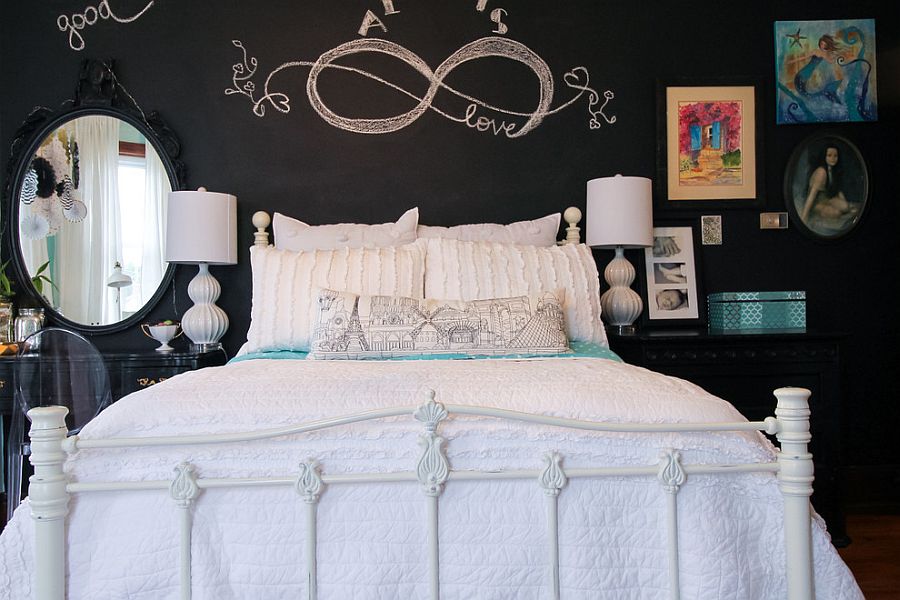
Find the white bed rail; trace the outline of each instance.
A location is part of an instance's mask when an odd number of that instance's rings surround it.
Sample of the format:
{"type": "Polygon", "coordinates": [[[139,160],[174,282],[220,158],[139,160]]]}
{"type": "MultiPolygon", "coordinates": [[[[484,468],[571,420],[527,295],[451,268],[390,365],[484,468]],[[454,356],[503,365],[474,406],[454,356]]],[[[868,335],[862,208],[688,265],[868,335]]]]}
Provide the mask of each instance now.
{"type": "Polygon", "coordinates": [[[550,599],[559,600],[559,556],[558,497],[569,479],[582,477],[625,476],[657,477],[667,501],[670,598],[680,598],[677,527],[677,493],[688,477],[695,474],[765,472],[776,473],[784,500],[787,585],[789,600],[813,599],[810,498],[812,493],[813,463],[807,448],[809,441],[809,391],[801,388],[780,388],[774,392],[777,399],[776,416],[757,422],[682,424],[616,424],[547,417],[508,410],[436,403],[432,391],[420,406],[379,410],[276,429],[236,434],[82,440],[75,436],[66,438],[65,407],[43,407],[30,410],[32,450],[30,459],[35,472],[30,480],[29,497],[36,530],[35,594],[37,600],[63,600],[65,596],[65,522],[70,494],[123,490],[168,490],[181,517],[181,598],[191,599],[191,532],[194,501],[203,490],[227,487],[293,486],[307,507],[308,536],[306,540],[308,599],[316,599],[317,504],[324,486],[384,482],[419,482],[427,507],[427,553],[430,599],[440,598],[439,530],[439,499],[447,481],[470,480],[533,479],[545,492],[549,556],[546,569],[550,599]],[[425,426],[419,438],[420,452],[414,469],[400,473],[324,474],[314,457],[303,461],[295,473],[274,477],[244,478],[199,478],[189,462],[173,465],[175,475],[171,480],[119,482],[67,482],[62,466],[67,454],[80,450],[129,447],[182,446],[250,441],[318,430],[356,422],[410,414],[425,426]],[[661,448],[659,463],[632,467],[563,468],[563,457],[553,449],[543,453],[543,469],[494,471],[453,471],[448,461],[444,439],[438,433],[439,424],[451,414],[476,415],[594,431],[659,433],[664,432],[740,431],[757,430],[775,435],[782,446],[775,463],[682,464],[678,449],[661,448]]]}

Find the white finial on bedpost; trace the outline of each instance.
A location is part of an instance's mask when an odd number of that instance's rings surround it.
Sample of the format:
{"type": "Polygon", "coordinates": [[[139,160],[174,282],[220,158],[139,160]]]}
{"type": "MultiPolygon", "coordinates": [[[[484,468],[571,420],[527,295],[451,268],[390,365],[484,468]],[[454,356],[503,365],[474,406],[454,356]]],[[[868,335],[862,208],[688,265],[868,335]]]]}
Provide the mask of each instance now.
{"type": "Polygon", "coordinates": [[[264,211],[256,211],[252,217],[252,222],[257,231],[254,234],[254,246],[265,247],[269,245],[269,235],[266,229],[270,225],[271,221],[269,214],[264,211]]]}
{"type": "Polygon", "coordinates": [[[580,237],[580,228],[578,225],[582,218],[582,211],[578,208],[573,206],[566,209],[563,214],[563,218],[568,225],[566,229],[566,236],[564,240],[560,241],[560,245],[574,244],[578,244],[581,242],[580,237]]]}
{"type": "Polygon", "coordinates": [[[788,588],[788,598],[813,600],[813,593],[810,500],[813,490],[814,471],[812,455],[808,452],[808,444],[811,439],[810,428],[809,389],[787,387],[774,390],[777,401],[776,416],[778,420],[778,431],[776,435],[781,447],[778,457],[779,470],[778,475],[779,486],[784,499],[785,513],[784,517],[788,588]]]}
{"type": "Polygon", "coordinates": [[[34,473],[29,480],[29,497],[32,517],[35,524],[35,597],[39,600],[65,598],[65,522],[68,512],[69,495],[66,489],[67,479],[62,467],[67,456],[62,447],[68,433],[65,418],[69,410],[61,406],[36,407],[27,413],[32,424],[30,429],[31,449],[30,461],[34,468],[34,473]]]}

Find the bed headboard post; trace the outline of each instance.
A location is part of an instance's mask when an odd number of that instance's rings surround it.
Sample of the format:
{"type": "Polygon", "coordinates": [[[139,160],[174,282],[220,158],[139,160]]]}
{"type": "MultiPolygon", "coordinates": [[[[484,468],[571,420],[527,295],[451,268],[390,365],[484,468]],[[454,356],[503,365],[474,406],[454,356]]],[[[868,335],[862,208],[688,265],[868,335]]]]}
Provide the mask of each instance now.
{"type": "Polygon", "coordinates": [[[578,225],[582,218],[582,212],[578,207],[571,206],[564,211],[563,216],[564,219],[568,225],[566,228],[566,236],[564,240],[559,241],[559,245],[577,244],[581,243],[580,234],[580,228],[578,225]]]}
{"type": "Polygon", "coordinates": [[[257,231],[254,234],[254,246],[265,247],[269,245],[269,235],[266,230],[271,222],[271,219],[268,213],[264,211],[256,211],[252,217],[252,222],[257,231]]]}
{"type": "Polygon", "coordinates": [[[31,513],[35,529],[35,599],[65,598],[66,590],[65,582],[66,568],[65,552],[66,542],[65,529],[68,512],[69,494],[66,489],[67,479],[63,469],[66,453],[63,448],[68,432],[65,419],[69,409],[62,406],[48,406],[31,409],[27,414],[32,424],[30,429],[31,449],[30,461],[34,468],[34,474],[29,480],[29,493],[31,513]]]}

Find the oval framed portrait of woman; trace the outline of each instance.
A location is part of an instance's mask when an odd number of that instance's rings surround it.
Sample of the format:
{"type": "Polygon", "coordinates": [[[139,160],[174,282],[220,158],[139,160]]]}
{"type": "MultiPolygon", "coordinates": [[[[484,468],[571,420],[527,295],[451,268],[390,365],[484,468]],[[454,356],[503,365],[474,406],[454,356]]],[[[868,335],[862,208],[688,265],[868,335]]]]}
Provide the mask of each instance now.
{"type": "Polygon", "coordinates": [[[845,137],[825,132],[812,135],[801,142],[794,150],[787,165],[784,180],[784,193],[786,206],[792,222],[804,233],[820,240],[836,240],[844,237],[857,227],[867,207],[870,193],[869,169],[859,149],[845,137]]]}

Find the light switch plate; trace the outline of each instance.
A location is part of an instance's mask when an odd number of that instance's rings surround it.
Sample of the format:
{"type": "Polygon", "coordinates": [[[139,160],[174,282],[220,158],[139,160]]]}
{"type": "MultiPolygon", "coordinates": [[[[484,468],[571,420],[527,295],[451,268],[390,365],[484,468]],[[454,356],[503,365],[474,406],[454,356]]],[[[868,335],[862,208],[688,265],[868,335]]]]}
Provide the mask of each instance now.
{"type": "Polygon", "coordinates": [[[788,214],[785,212],[765,212],[760,214],[760,229],[788,229],[788,214]]]}

